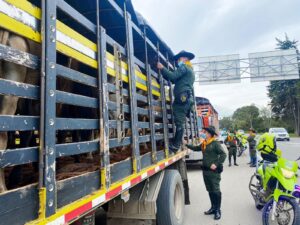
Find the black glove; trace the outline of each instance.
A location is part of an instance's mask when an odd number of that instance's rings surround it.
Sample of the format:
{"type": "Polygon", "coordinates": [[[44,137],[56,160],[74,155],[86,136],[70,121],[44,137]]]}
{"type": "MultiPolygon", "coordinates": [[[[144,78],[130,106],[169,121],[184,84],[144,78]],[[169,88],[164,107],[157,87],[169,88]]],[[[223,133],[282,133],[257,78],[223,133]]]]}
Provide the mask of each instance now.
{"type": "Polygon", "coordinates": [[[218,173],[222,173],[223,171],[223,164],[219,164],[221,165],[218,165],[216,170],[218,173]]]}

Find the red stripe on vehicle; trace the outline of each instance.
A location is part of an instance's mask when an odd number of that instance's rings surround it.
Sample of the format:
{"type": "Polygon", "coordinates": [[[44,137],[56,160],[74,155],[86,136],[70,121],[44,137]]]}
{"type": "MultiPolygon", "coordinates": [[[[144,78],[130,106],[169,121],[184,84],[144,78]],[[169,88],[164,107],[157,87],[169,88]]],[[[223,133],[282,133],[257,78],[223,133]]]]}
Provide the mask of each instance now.
{"type": "Polygon", "coordinates": [[[86,212],[91,209],[92,209],[92,202],[89,202],[72,211],[66,214],[65,215],[65,222],[68,222],[76,218],[82,214],[86,212]]]}
{"type": "Polygon", "coordinates": [[[141,176],[139,176],[131,180],[131,186],[132,186],[140,182],[141,182],[142,179],[141,176]]]}
{"type": "Polygon", "coordinates": [[[155,169],[150,169],[152,170],[147,171],[148,177],[151,176],[155,173],[155,169]]]}
{"type": "Polygon", "coordinates": [[[112,198],[113,197],[114,197],[119,194],[122,190],[122,186],[118,186],[118,187],[108,192],[107,192],[105,196],[106,196],[106,201],[112,198]]]}
{"type": "Polygon", "coordinates": [[[164,163],[159,165],[160,170],[163,170],[165,168],[165,164],[164,163]]]}

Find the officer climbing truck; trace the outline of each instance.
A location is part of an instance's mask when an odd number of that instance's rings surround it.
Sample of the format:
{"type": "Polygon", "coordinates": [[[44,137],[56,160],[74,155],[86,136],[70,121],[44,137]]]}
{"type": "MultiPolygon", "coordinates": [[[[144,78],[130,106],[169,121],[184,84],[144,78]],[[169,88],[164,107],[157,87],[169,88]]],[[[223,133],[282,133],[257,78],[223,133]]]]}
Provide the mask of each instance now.
{"type": "MultiPolygon", "coordinates": [[[[174,120],[172,114],[172,86],[164,79],[156,68],[157,59],[169,70],[176,70],[173,59],[173,54],[169,47],[134,9],[130,0],[95,0],[42,0],[0,0],[0,113],[0,224],[72,224],[94,223],[95,212],[102,206],[107,210],[108,224],[139,224],[182,225],[184,217],[184,204],[189,203],[188,182],[185,161],[186,150],[182,149],[175,153],[168,151],[168,144],[175,132],[174,120]]],[[[199,137],[195,113],[194,109],[188,115],[184,137],[188,143],[194,142],[199,137]]]]}

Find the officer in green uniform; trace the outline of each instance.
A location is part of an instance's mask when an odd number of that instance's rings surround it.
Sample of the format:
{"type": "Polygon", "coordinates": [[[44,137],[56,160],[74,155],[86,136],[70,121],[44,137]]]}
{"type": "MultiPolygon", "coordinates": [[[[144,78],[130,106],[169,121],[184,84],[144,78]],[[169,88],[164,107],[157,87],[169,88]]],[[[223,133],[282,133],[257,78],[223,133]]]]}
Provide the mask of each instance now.
{"type": "Polygon", "coordinates": [[[229,158],[228,156],[229,162],[229,168],[232,164],[231,163],[232,156],[234,160],[234,165],[237,166],[239,165],[236,163],[237,155],[237,140],[236,136],[232,133],[228,133],[228,135],[225,140],[226,141],[224,141],[229,153],[229,158]]]}
{"type": "Polygon", "coordinates": [[[215,127],[211,126],[207,128],[203,128],[206,137],[204,141],[198,146],[186,145],[189,149],[196,151],[202,151],[203,155],[203,177],[207,192],[208,191],[211,203],[211,207],[208,211],[204,212],[206,216],[214,214],[214,219],[218,221],[221,217],[221,209],[220,211],[221,203],[221,193],[220,189],[221,173],[223,170],[223,164],[226,158],[226,154],[220,144],[215,138],[216,134],[215,127]]]}
{"type": "Polygon", "coordinates": [[[172,152],[177,152],[181,145],[184,132],[184,126],[186,118],[189,114],[194,104],[194,92],[193,85],[195,80],[195,76],[193,70],[190,60],[192,60],[195,56],[191,52],[182,51],[173,57],[177,63],[178,67],[172,72],[165,68],[161,63],[157,62],[157,67],[161,72],[162,76],[167,80],[168,80],[175,85],[174,90],[174,94],[175,98],[173,104],[173,110],[174,120],[176,127],[176,131],[175,136],[172,143],[170,143],[169,148],[172,152]]]}

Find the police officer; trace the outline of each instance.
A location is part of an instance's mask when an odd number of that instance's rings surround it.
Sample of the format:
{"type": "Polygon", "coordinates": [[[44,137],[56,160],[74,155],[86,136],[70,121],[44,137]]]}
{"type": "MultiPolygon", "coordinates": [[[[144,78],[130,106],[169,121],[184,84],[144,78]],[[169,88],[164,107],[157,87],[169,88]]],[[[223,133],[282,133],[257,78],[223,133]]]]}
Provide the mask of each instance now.
{"type": "Polygon", "coordinates": [[[194,104],[194,92],[193,85],[195,80],[195,76],[193,70],[190,60],[192,60],[195,56],[191,52],[182,51],[175,55],[173,60],[177,62],[178,68],[172,72],[165,68],[161,63],[157,62],[157,68],[160,70],[163,77],[168,80],[175,85],[174,90],[174,94],[175,98],[173,104],[173,110],[174,120],[176,127],[176,131],[175,136],[172,142],[169,146],[169,149],[174,152],[177,152],[181,145],[184,132],[184,126],[186,118],[189,114],[194,104]]]}
{"type": "Polygon", "coordinates": [[[210,215],[214,214],[214,219],[218,221],[221,217],[221,209],[220,211],[221,203],[221,193],[220,189],[221,173],[223,170],[223,164],[226,158],[226,154],[220,144],[215,138],[216,134],[215,127],[211,126],[207,128],[203,128],[206,137],[199,146],[185,145],[190,149],[197,151],[202,151],[203,155],[203,176],[205,185],[208,192],[211,203],[211,208],[207,211],[203,213],[206,215],[210,215]]]}
{"type": "Polygon", "coordinates": [[[281,150],[277,148],[275,136],[273,134],[265,133],[261,136],[260,137],[257,146],[258,151],[261,153],[261,157],[262,157],[264,161],[271,162],[275,162],[280,158],[282,154],[281,150]]]}
{"type": "Polygon", "coordinates": [[[229,162],[229,168],[232,164],[231,163],[232,156],[234,160],[234,165],[237,166],[239,165],[236,163],[237,155],[237,140],[236,136],[232,133],[228,133],[228,135],[225,140],[225,144],[227,147],[229,154],[229,158],[228,156],[229,162]]]}
{"type": "Polygon", "coordinates": [[[249,131],[249,138],[248,136],[247,140],[249,144],[250,158],[250,167],[256,167],[257,160],[256,151],[256,142],[255,138],[256,136],[256,131],[252,128],[250,128],[249,131]]]}

